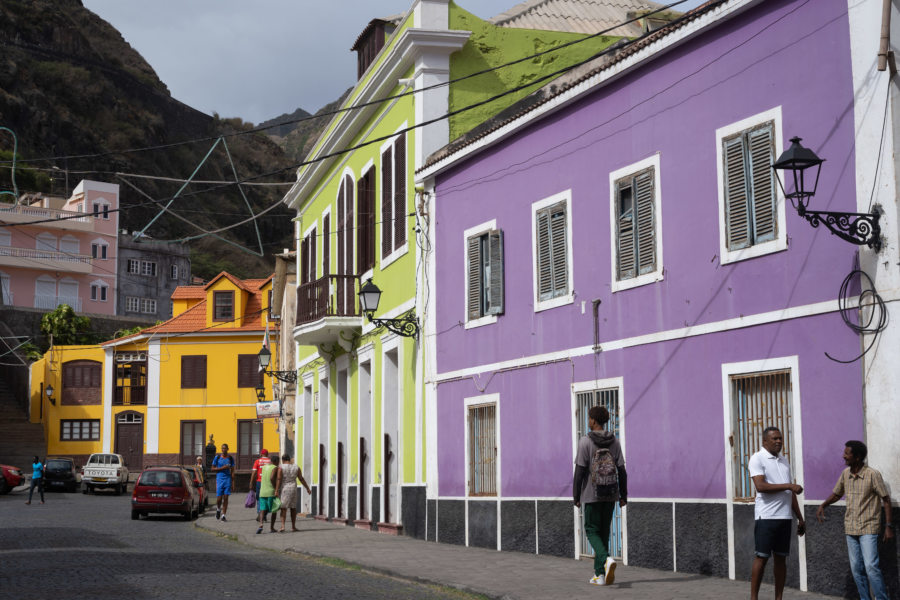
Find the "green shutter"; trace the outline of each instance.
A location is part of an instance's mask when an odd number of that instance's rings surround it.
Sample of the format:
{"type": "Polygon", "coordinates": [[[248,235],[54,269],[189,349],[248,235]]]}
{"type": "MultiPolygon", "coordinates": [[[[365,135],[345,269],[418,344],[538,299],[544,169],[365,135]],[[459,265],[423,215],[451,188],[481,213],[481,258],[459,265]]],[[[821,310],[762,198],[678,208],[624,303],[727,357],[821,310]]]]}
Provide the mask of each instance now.
{"type": "Polygon", "coordinates": [[[741,249],[751,245],[750,218],[747,191],[747,180],[744,157],[744,140],[742,136],[734,138],[723,142],[723,156],[726,230],[726,243],[729,250],[741,249]]]}
{"type": "Polygon", "coordinates": [[[504,313],[504,275],[503,252],[503,231],[493,231],[488,234],[489,257],[489,292],[487,296],[487,313],[495,315],[504,313]]]}
{"type": "Polygon", "coordinates": [[[480,236],[475,236],[467,239],[467,278],[468,282],[467,303],[467,312],[469,320],[474,320],[482,317],[481,306],[482,291],[481,254],[481,241],[480,236]]]}
{"type": "Polygon", "coordinates": [[[656,271],[655,232],[655,226],[654,171],[652,168],[640,174],[635,178],[637,226],[638,269],[639,275],[656,271]]]}
{"type": "Polygon", "coordinates": [[[771,167],[774,155],[774,125],[768,122],[765,126],[750,132],[747,137],[753,217],[752,221],[754,243],[759,243],[775,239],[777,233],[775,205],[776,192],[774,175],[771,167]]]}

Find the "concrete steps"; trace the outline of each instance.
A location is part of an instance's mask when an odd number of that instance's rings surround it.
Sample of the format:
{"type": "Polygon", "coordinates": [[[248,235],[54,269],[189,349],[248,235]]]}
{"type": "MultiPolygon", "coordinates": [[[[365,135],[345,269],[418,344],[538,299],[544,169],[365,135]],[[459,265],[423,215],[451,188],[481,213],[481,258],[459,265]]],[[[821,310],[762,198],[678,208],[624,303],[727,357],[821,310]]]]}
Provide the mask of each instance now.
{"type": "Polygon", "coordinates": [[[45,458],[47,447],[42,424],[28,422],[27,415],[16,402],[12,391],[4,380],[0,380],[0,463],[16,466],[26,472],[30,472],[30,466],[35,455],[45,458]]]}

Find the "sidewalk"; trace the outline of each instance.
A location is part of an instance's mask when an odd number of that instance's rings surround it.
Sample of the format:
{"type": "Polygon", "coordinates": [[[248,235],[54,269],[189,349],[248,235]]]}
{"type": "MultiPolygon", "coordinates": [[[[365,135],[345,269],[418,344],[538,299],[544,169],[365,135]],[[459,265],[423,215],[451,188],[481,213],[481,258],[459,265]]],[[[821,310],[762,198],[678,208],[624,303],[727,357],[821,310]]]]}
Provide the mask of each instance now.
{"type": "MultiPolygon", "coordinates": [[[[197,527],[236,537],[242,543],[255,547],[319,557],[337,558],[372,571],[420,582],[443,585],[500,599],[533,600],[584,598],[590,593],[625,599],[675,599],[718,600],[749,597],[749,582],[618,565],[614,585],[609,588],[590,586],[588,581],[592,574],[592,563],[556,557],[497,551],[431,542],[376,533],[298,516],[297,523],[300,532],[291,533],[289,517],[286,533],[269,533],[267,525],[263,534],[256,535],[255,509],[245,509],[240,502],[235,502],[225,523],[216,520],[214,503],[195,523],[197,527]]],[[[823,600],[831,597],[785,588],[784,600],[823,600]]],[[[759,597],[767,599],[775,597],[772,586],[764,584],[759,597]]],[[[242,500],[240,493],[233,500],[242,500]]]]}

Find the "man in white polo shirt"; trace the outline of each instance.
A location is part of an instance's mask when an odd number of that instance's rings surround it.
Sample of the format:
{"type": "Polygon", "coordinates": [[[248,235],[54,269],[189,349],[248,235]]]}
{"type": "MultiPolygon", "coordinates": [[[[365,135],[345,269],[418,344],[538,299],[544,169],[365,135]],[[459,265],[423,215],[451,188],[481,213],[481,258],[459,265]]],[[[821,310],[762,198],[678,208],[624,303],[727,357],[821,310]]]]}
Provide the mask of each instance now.
{"type": "Polygon", "coordinates": [[[774,554],[775,599],[781,600],[786,579],[786,559],[790,551],[792,520],[791,512],[798,518],[797,534],[801,536],[805,534],[805,523],[796,496],[804,491],[802,487],[791,482],[791,468],[789,462],[781,454],[783,447],[783,436],[779,429],[770,426],[763,431],[762,449],[751,457],[748,465],[750,475],[757,491],[755,503],[755,558],[752,566],[751,585],[751,600],[758,600],[758,594],[768,558],[774,554]]]}

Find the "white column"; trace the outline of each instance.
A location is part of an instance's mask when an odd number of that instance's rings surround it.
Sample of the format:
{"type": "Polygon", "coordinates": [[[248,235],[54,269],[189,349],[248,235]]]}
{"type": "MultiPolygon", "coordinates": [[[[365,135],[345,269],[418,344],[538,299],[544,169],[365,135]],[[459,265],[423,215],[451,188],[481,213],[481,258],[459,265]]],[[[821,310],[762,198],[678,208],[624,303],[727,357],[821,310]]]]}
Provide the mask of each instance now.
{"type": "Polygon", "coordinates": [[[148,343],[147,362],[147,386],[146,390],[147,396],[146,441],[145,454],[159,454],[159,441],[160,419],[159,409],[160,405],[160,342],[155,340],[148,343]]]}
{"type": "Polygon", "coordinates": [[[113,443],[112,439],[113,431],[112,401],[114,389],[115,374],[114,353],[113,348],[108,348],[104,350],[104,365],[107,375],[103,380],[103,395],[102,399],[103,407],[102,430],[102,452],[107,453],[112,452],[113,443]]]}
{"type": "MultiPolygon", "coordinates": [[[[424,306],[425,314],[422,336],[424,343],[423,355],[425,371],[425,396],[426,482],[426,499],[438,499],[438,456],[437,433],[437,377],[436,350],[437,337],[433,335],[436,330],[435,300],[437,292],[436,253],[434,220],[436,200],[433,179],[425,182],[424,191],[427,196],[426,209],[430,219],[425,232],[432,241],[430,254],[426,258],[426,264],[428,287],[427,302],[424,306]]],[[[434,518],[431,514],[428,519],[434,518]]]]}

